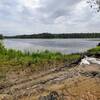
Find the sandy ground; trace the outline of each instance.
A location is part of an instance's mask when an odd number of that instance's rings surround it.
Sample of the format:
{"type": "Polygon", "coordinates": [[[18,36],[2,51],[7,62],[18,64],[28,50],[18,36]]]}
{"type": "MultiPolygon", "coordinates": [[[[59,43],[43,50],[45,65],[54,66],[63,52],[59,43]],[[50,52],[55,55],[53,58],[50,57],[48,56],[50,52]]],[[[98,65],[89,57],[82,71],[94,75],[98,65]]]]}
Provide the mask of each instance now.
{"type": "MultiPolygon", "coordinates": [[[[100,100],[100,65],[92,64],[90,65],[80,65],[73,68],[66,68],[66,67],[59,70],[57,70],[53,69],[46,72],[41,72],[33,74],[31,73],[29,69],[27,69],[28,71],[21,72],[15,73],[11,73],[7,75],[7,79],[3,82],[0,83],[0,100],[39,100],[40,97],[43,97],[49,95],[52,91],[56,91],[58,94],[59,95],[57,100],[100,100]]],[[[41,100],[43,100],[42,98],[41,100]]]]}

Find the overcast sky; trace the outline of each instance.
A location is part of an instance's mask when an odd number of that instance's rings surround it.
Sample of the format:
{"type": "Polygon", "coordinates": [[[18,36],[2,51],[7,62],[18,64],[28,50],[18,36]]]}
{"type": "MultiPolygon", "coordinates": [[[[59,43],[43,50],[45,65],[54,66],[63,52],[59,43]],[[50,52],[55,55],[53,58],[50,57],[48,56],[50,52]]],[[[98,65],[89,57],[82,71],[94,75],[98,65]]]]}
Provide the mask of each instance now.
{"type": "Polygon", "coordinates": [[[89,6],[86,2],[86,0],[0,0],[0,33],[2,33],[5,35],[25,34],[37,33],[48,32],[54,33],[71,32],[100,32],[100,13],[96,13],[96,11],[92,9],[91,10],[89,6]]]}

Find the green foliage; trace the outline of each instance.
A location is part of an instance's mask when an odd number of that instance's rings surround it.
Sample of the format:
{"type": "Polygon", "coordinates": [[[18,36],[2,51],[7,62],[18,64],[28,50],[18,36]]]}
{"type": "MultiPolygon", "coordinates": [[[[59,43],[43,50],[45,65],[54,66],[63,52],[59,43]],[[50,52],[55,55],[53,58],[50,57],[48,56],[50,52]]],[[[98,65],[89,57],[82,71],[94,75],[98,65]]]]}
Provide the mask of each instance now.
{"type": "Polygon", "coordinates": [[[58,52],[51,52],[47,50],[42,52],[32,52],[34,53],[24,52],[18,51],[11,49],[6,49],[2,44],[1,42],[0,44],[0,77],[1,79],[5,77],[3,76],[5,76],[7,72],[12,71],[24,70],[26,68],[30,68],[34,71],[36,71],[45,70],[50,68],[56,66],[56,67],[62,63],[65,63],[63,62],[67,63],[67,61],[71,63],[71,61],[75,60],[80,58],[81,55],[79,54],[75,54],[65,55],[58,52]]]}
{"type": "Polygon", "coordinates": [[[57,34],[43,33],[39,34],[35,34],[29,35],[24,35],[10,36],[7,37],[7,36],[4,38],[23,38],[21,39],[28,38],[36,38],[34,39],[38,38],[47,39],[60,38],[100,38],[100,33],[71,33],[57,34]]]}
{"type": "Polygon", "coordinates": [[[0,39],[3,39],[3,35],[1,33],[0,35],[0,39]]]}
{"type": "Polygon", "coordinates": [[[82,56],[79,54],[68,54],[70,55],[65,55],[65,58],[69,60],[69,61],[77,59],[78,59],[82,56]]]}
{"type": "Polygon", "coordinates": [[[94,55],[100,54],[100,46],[96,46],[98,47],[88,50],[88,52],[89,54],[94,55]]]}
{"type": "Polygon", "coordinates": [[[59,52],[51,52],[47,50],[42,52],[32,52],[34,53],[24,52],[24,53],[20,51],[17,51],[12,49],[8,49],[8,51],[0,42],[0,56],[1,54],[0,58],[4,58],[8,60],[10,60],[15,59],[19,61],[22,60],[24,61],[24,59],[26,63],[26,58],[28,62],[28,59],[32,61],[33,62],[37,62],[44,59],[45,60],[58,60],[71,59],[75,59],[80,57],[80,54],[74,54],[66,55],[62,54],[59,52]]]}

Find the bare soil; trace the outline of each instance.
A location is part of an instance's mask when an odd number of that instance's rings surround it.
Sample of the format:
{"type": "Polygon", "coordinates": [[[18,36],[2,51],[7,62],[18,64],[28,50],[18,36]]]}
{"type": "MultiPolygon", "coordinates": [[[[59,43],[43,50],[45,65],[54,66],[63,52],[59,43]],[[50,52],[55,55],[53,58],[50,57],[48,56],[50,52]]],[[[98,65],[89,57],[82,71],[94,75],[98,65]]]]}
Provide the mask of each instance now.
{"type": "MultiPolygon", "coordinates": [[[[90,65],[78,65],[75,67],[71,68],[63,67],[56,69],[56,68],[48,70],[49,71],[43,72],[32,73],[30,68],[29,70],[29,68],[19,72],[15,72],[9,73],[6,75],[6,79],[1,82],[0,83],[0,100],[39,100],[44,97],[48,96],[52,91],[56,91],[58,94],[57,100],[100,100],[100,76],[99,78],[100,72],[100,65],[92,64],[90,65]],[[95,75],[93,74],[90,72],[95,72],[95,75]],[[91,73],[91,76],[90,74],[91,73]]],[[[50,99],[45,99],[48,100],[50,99]]]]}

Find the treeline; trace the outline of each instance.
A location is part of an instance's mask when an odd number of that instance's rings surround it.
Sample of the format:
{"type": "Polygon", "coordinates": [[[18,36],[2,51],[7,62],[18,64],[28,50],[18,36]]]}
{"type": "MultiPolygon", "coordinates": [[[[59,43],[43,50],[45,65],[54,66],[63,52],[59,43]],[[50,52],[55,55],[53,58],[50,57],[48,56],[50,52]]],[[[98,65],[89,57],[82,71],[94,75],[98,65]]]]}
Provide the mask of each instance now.
{"type": "Polygon", "coordinates": [[[3,39],[3,35],[1,33],[0,35],[0,39],[3,39]]]}
{"type": "Polygon", "coordinates": [[[46,39],[60,38],[100,38],[100,33],[71,33],[73,34],[70,33],[58,34],[44,33],[40,33],[42,34],[37,34],[27,35],[23,35],[9,36],[4,37],[7,38],[24,38],[22,39],[27,38],[40,38],[44,39],[48,38],[46,39]]]}

